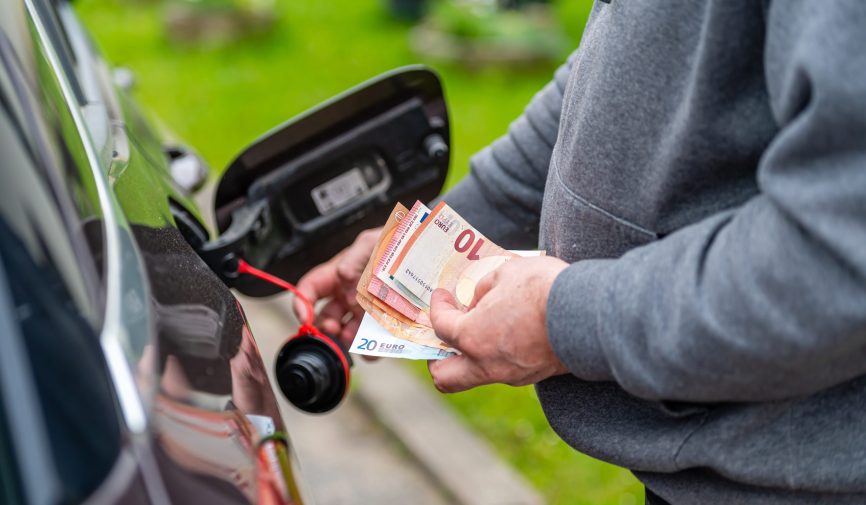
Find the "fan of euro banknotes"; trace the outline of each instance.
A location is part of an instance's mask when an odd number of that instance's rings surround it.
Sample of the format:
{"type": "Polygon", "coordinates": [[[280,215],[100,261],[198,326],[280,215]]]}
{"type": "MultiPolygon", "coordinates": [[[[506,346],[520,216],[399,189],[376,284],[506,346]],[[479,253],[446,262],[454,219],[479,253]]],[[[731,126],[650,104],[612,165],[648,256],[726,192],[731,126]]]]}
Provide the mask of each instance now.
{"type": "Polygon", "coordinates": [[[432,327],[429,316],[430,301],[433,290],[440,288],[450,291],[461,305],[467,306],[471,303],[477,283],[487,274],[514,257],[542,255],[542,251],[510,251],[497,246],[480,233],[444,202],[438,204],[432,211],[419,201],[410,210],[399,203],[391,212],[357,287],[357,301],[366,312],[350,349],[352,353],[382,357],[429,360],[443,359],[458,353],[438,339],[432,327]]]}

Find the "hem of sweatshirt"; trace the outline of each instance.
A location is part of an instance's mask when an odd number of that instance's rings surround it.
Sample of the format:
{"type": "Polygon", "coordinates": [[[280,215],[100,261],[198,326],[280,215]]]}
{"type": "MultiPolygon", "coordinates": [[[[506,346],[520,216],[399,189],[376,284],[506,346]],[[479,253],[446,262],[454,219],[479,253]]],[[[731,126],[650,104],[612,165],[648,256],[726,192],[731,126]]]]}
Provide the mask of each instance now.
{"type": "Polygon", "coordinates": [[[550,343],[556,355],[576,377],[586,380],[599,381],[613,379],[601,342],[601,338],[610,338],[610,333],[605,324],[609,317],[609,308],[614,306],[613,294],[615,281],[611,261],[604,259],[593,259],[574,263],[560,273],[555,280],[547,301],[547,327],[550,343]]]}

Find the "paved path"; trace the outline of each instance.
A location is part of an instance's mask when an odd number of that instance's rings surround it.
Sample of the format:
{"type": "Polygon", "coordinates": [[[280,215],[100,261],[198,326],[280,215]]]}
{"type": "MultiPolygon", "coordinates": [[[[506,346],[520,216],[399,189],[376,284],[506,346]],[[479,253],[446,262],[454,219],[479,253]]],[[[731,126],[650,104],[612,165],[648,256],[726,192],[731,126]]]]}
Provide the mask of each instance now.
{"type": "MultiPolygon", "coordinates": [[[[281,411],[288,426],[289,435],[298,453],[304,482],[308,484],[316,505],[445,505],[452,502],[440,494],[439,487],[427,475],[381,427],[352,393],[336,410],[324,415],[307,415],[292,407],[277,393],[281,411]]],[[[292,335],[298,324],[291,314],[290,295],[282,295],[266,300],[261,300],[239,296],[270,374],[273,369],[272,360],[285,338],[292,335]]]]}

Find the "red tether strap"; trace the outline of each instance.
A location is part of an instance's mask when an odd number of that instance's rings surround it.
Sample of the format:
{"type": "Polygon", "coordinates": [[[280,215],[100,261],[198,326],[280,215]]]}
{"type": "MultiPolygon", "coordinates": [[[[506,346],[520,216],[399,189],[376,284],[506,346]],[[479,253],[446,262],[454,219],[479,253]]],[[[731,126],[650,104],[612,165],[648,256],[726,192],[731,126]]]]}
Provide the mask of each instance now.
{"type": "Polygon", "coordinates": [[[245,260],[241,259],[238,264],[238,272],[248,274],[275,285],[291,292],[302,302],[306,310],[306,314],[300,330],[310,329],[314,330],[313,323],[315,315],[313,306],[309,299],[292,284],[286,281],[254,267],[247,263],[245,260]]]}

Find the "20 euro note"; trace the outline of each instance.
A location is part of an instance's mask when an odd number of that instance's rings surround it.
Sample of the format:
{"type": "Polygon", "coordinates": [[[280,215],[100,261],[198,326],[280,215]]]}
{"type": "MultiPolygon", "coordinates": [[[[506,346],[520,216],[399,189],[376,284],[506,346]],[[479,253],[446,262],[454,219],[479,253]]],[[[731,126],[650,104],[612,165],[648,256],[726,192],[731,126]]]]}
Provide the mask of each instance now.
{"type": "Polygon", "coordinates": [[[359,305],[387,331],[395,337],[414,343],[438,349],[451,350],[448,346],[437,337],[432,327],[419,324],[409,320],[380,301],[368,296],[364,296],[359,293],[357,299],[359,305]]]}
{"type": "Polygon", "coordinates": [[[355,338],[348,352],[371,356],[399,358],[417,360],[439,360],[455,355],[455,352],[426,346],[414,343],[395,337],[384,328],[369,314],[365,314],[362,320],[355,338]]]}
{"type": "Polygon", "coordinates": [[[460,304],[467,307],[472,301],[477,283],[486,275],[517,255],[496,245],[469,224],[445,203],[441,201],[408,239],[387,270],[390,277],[428,306],[434,289],[443,288],[452,293],[460,304]]]}

